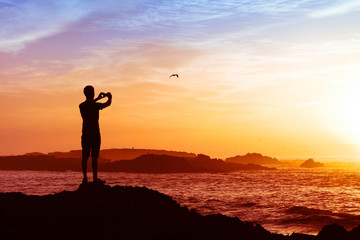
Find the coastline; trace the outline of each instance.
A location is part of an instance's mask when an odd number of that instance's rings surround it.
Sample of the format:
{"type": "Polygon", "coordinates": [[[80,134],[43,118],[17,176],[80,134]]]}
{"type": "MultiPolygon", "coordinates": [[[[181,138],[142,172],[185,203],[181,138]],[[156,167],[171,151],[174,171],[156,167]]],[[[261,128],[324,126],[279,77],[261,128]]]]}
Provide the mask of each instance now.
{"type": "Polygon", "coordinates": [[[293,233],[291,236],[272,233],[266,230],[260,225],[242,221],[235,217],[229,217],[221,214],[203,215],[180,205],[170,197],[157,191],[143,187],[113,186],[94,184],[88,184],[72,192],[68,191],[41,196],[29,195],[14,192],[0,193],[1,235],[8,239],[97,239],[277,239],[358,239],[360,235],[360,225],[349,232],[337,225],[329,225],[324,227],[317,236],[293,233]]]}

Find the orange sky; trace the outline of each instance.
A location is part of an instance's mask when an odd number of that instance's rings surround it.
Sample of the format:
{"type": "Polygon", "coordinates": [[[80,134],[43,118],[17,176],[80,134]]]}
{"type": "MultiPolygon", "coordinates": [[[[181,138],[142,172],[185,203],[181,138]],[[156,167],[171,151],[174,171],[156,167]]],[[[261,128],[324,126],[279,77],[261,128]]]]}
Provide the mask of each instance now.
{"type": "Polygon", "coordinates": [[[330,4],[325,2],[313,5],[310,0],[294,6],[291,1],[261,1],[251,4],[240,1],[224,1],[214,4],[203,2],[191,5],[181,1],[171,6],[159,1],[122,3],[108,0],[103,5],[89,4],[83,1],[68,4],[42,2],[47,7],[39,8],[41,1],[31,4],[27,2],[0,6],[6,14],[0,18],[6,25],[0,36],[0,105],[2,112],[0,120],[0,155],[33,152],[67,151],[80,148],[81,120],[78,104],[85,99],[81,91],[86,84],[94,85],[96,92],[113,92],[113,105],[100,113],[102,148],[151,148],[204,153],[214,157],[227,157],[252,151],[279,158],[294,157],[357,157],[360,153],[360,115],[359,106],[360,48],[359,1],[346,1],[330,4]],[[50,23],[40,24],[49,13],[46,9],[53,9],[50,23]],[[179,73],[179,78],[168,78],[171,73],[179,73]]]}

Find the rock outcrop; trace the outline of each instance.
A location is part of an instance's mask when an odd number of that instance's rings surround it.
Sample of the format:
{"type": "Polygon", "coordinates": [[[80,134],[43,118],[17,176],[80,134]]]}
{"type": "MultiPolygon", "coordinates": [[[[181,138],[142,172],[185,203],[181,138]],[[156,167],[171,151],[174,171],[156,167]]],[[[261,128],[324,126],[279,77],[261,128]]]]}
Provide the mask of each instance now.
{"type": "Polygon", "coordinates": [[[300,167],[305,168],[312,168],[323,167],[324,165],[324,164],[319,162],[315,162],[314,160],[310,158],[300,165],[300,167]]]}
{"type": "Polygon", "coordinates": [[[328,239],[351,240],[360,239],[360,226],[349,232],[337,225],[329,225],[323,228],[320,233],[316,236],[295,233],[290,236],[271,233],[260,226],[247,222],[243,222],[237,218],[229,217],[220,214],[203,216],[196,212],[181,206],[170,197],[153,190],[138,187],[110,186],[99,184],[89,183],[72,192],[63,192],[51,195],[39,196],[25,195],[21,193],[0,193],[0,233],[1,239],[82,239],[197,239],[234,239],[279,240],[328,239]]]}
{"type": "Polygon", "coordinates": [[[232,157],[227,158],[225,161],[231,163],[250,164],[270,165],[281,165],[284,164],[277,159],[266,156],[261,155],[263,154],[257,153],[248,153],[245,155],[239,155],[232,157]]]}

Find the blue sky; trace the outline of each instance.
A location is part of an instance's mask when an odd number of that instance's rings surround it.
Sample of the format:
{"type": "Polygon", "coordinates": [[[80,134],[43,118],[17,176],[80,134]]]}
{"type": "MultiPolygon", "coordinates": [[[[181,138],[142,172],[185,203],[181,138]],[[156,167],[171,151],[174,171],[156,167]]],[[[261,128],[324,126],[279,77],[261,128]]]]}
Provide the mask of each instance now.
{"type": "Polygon", "coordinates": [[[277,27],[281,25],[304,23],[317,19],[328,18],[341,15],[356,14],[360,7],[359,1],[153,1],[48,1],[33,1],[0,1],[0,17],[3,24],[0,45],[2,51],[17,51],[25,47],[29,43],[67,31],[91,32],[96,31],[115,31],[126,33],[125,38],[150,37],[161,37],[174,41],[189,40],[211,32],[215,35],[219,35],[223,32],[241,34],[255,34],[260,31],[266,31],[266,28],[277,27]]]}

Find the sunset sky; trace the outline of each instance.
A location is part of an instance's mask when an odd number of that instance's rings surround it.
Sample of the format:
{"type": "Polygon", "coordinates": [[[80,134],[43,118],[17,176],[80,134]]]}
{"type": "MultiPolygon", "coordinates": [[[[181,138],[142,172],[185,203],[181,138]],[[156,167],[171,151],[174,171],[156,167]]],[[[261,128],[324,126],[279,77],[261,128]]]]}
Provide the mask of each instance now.
{"type": "Polygon", "coordinates": [[[201,0],[197,1],[183,0],[166,1],[154,0],[119,0],[6,1],[0,0],[0,155],[19,154],[36,151],[44,152],[80,149],[81,119],[78,106],[84,99],[83,86],[94,85],[96,93],[112,91],[114,104],[100,113],[100,125],[102,136],[102,148],[146,148],[184,151],[207,154],[213,157],[224,157],[255,152],[274,157],[360,157],[360,0],[327,1],[323,0],[233,0],[219,1],[201,0]],[[168,78],[172,73],[179,73],[179,78],[168,78]]]}

